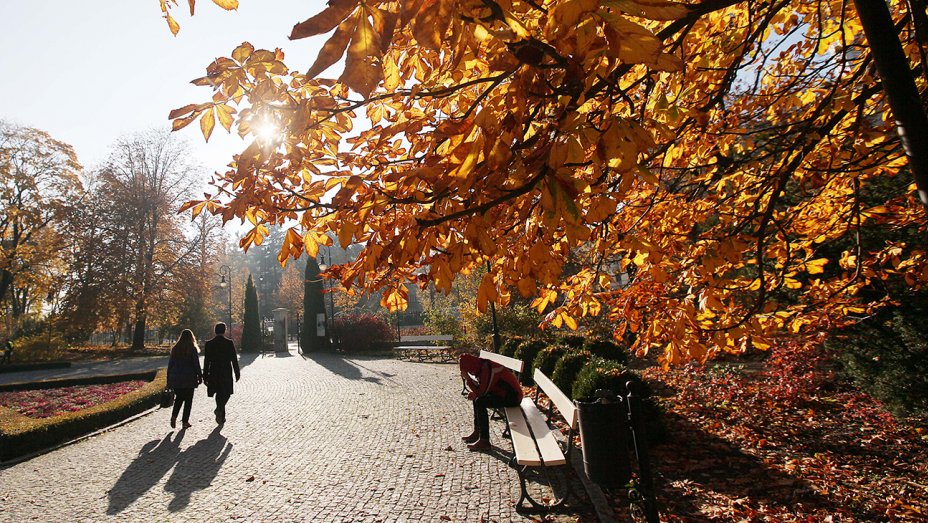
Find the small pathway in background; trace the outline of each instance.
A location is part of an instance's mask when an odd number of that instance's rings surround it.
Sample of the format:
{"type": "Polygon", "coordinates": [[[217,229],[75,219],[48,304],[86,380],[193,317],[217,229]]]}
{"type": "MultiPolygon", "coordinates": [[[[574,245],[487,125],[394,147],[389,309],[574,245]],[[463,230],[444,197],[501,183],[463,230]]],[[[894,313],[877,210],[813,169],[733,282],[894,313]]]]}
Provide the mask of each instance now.
{"type": "MultiPolygon", "coordinates": [[[[283,356],[242,355],[242,377],[228,406],[228,422],[219,429],[212,417],[213,401],[200,386],[195,393],[191,430],[170,430],[168,410],[161,410],[80,442],[0,470],[0,521],[296,521],[319,522],[519,522],[535,520],[516,513],[512,505],[519,496],[518,476],[507,464],[511,444],[498,436],[502,425],[494,421],[492,453],[469,453],[459,436],[470,431],[473,414],[469,403],[460,396],[461,382],[454,365],[404,362],[391,359],[348,359],[332,354],[299,355],[294,352],[283,356]]],[[[569,513],[548,521],[577,521],[569,513]]]]}
{"type": "Polygon", "coordinates": [[[168,356],[149,356],[147,357],[129,357],[104,361],[73,362],[69,368],[53,369],[43,369],[0,373],[0,385],[16,383],[27,383],[48,380],[117,375],[153,371],[167,366],[168,356]]]}

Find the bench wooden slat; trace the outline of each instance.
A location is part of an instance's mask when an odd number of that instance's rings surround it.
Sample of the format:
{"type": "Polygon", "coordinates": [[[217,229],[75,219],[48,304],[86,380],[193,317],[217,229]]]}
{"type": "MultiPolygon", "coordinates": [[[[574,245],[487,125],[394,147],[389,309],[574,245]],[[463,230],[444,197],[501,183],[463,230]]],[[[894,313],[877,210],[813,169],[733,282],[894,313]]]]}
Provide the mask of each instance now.
{"type": "Polygon", "coordinates": [[[524,363],[523,361],[496,353],[481,350],[479,357],[485,359],[496,362],[505,367],[519,373],[523,372],[524,363]]]}
{"type": "Polygon", "coordinates": [[[578,418],[577,409],[574,403],[542,372],[538,369],[534,370],[534,381],[554,404],[572,429],[576,429],[578,424],[578,418]]]}
{"type": "Polygon", "coordinates": [[[512,443],[516,454],[516,460],[519,465],[538,466],[543,463],[536,447],[530,431],[528,423],[525,418],[521,407],[507,407],[505,410],[510,430],[512,443]]]}
{"type": "Polygon", "coordinates": [[[447,350],[451,348],[450,346],[440,346],[418,345],[416,346],[398,346],[393,348],[396,350],[422,350],[426,351],[435,350],[447,350]]]}
{"type": "Polygon", "coordinates": [[[453,341],[453,335],[404,335],[400,337],[400,342],[420,342],[443,341],[453,341]]]}
{"type": "Polygon", "coordinates": [[[562,465],[566,463],[565,457],[558,444],[554,431],[547,425],[547,417],[536,406],[531,398],[523,398],[521,407],[530,428],[534,436],[542,460],[545,465],[550,466],[562,465]]]}

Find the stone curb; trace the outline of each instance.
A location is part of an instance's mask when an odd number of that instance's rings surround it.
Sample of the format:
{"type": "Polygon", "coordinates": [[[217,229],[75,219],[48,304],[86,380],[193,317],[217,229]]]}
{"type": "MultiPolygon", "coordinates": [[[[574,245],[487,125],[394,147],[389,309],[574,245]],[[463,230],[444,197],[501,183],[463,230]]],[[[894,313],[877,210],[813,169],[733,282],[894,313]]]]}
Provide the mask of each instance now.
{"type": "Polygon", "coordinates": [[[578,456],[573,456],[570,462],[576,474],[583,485],[589,499],[596,513],[599,523],[618,523],[613,514],[613,511],[606,498],[601,488],[589,480],[583,467],[582,460],[582,454],[578,448],[571,451],[575,454],[581,454],[578,456]]]}

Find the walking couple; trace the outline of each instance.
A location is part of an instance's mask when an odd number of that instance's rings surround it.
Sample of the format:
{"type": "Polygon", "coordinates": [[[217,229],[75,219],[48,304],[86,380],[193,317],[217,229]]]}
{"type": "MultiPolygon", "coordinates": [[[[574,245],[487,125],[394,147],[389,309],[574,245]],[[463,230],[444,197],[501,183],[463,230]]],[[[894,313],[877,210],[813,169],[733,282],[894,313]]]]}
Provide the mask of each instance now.
{"type": "Polygon", "coordinates": [[[206,342],[203,368],[200,367],[198,346],[192,331],[186,328],[172,349],[167,372],[167,384],[175,393],[176,398],[173,408],[170,426],[174,429],[181,406],[183,406],[182,429],[192,426],[189,421],[194,390],[199,384],[205,382],[207,386],[207,395],[211,397],[215,395],[216,401],[215,417],[218,424],[223,424],[226,419],[225,407],[233,391],[233,371],[236,382],[240,377],[240,370],[234,344],[231,339],[225,337],[226,327],[225,323],[218,323],[215,327],[215,337],[206,342]]]}

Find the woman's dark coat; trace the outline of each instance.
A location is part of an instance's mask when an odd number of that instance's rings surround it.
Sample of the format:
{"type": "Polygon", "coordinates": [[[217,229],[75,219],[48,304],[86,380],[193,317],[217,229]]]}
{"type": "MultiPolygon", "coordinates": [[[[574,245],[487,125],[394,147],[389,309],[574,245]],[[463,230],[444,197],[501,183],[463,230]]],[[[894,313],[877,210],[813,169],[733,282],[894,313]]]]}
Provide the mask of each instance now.
{"type": "Polygon", "coordinates": [[[219,393],[233,394],[233,370],[235,379],[239,379],[240,371],[233,341],[221,336],[217,336],[205,343],[203,375],[207,385],[207,392],[209,396],[219,393]]]}
{"type": "Polygon", "coordinates": [[[200,365],[199,358],[196,352],[192,350],[186,353],[173,347],[171,354],[167,371],[167,384],[170,389],[196,388],[202,375],[200,365]]]}

